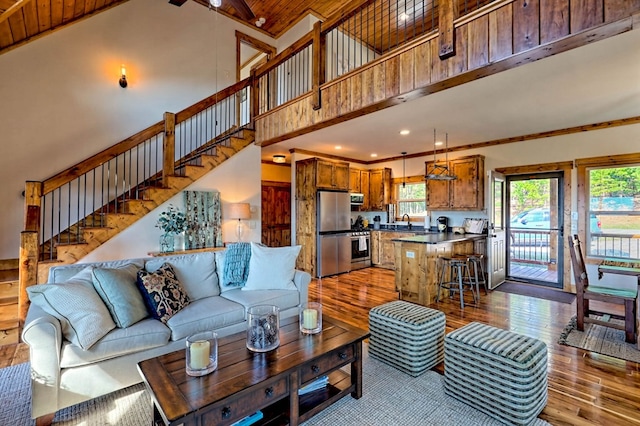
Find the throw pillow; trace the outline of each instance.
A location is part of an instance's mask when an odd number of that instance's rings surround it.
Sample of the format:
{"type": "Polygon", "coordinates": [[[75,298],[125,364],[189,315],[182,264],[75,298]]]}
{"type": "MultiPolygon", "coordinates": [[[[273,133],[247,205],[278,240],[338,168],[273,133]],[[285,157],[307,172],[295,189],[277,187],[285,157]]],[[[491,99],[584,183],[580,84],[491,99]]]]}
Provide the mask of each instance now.
{"type": "Polygon", "coordinates": [[[35,285],[27,288],[30,301],[60,321],[63,335],[69,341],[85,350],[90,348],[116,326],[108,310],[100,297],[92,286],[82,280],[76,280],[72,277],[69,281],[62,283],[35,285]]]}
{"type": "Polygon", "coordinates": [[[271,248],[251,242],[251,257],[249,263],[249,274],[245,285],[242,290],[248,291],[253,290],[279,289],[292,290],[296,290],[296,286],[293,282],[296,260],[302,246],[279,247],[271,248]]]}
{"type": "Polygon", "coordinates": [[[189,299],[186,293],[183,289],[171,265],[165,263],[159,269],[154,272],[149,272],[145,270],[138,271],[137,278],[137,286],[152,317],[165,323],[174,315],[189,304],[189,299]]]}
{"type": "Polygon", "coordinates": [[[92,268],[92,282],[95,289],[105,304],[117,326],[121,328],[126,328],[147,317],[148,313],[142,297],[136,286],[137,272],[140,268],[135,264],[130,264],[120,268],[92,268]]]}

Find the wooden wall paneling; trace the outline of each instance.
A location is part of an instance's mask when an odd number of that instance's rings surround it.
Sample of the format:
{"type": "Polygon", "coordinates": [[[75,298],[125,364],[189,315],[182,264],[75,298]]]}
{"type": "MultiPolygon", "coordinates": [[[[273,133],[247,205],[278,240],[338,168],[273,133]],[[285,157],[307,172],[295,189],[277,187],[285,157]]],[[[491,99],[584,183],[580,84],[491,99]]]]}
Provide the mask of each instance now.
{"type": "Polygon", "coordinates": [[[351,94],[350,96],[351,100],[351,107],[352,111],[359,110],[362,106],[362,98],[363,94],[362,85],[363,81],[362,79],[362,75],[358,73],[353,75],[349,77],[351,94]]]}
{"type": "Polygon", "coordinates": [[[488,64],[489,60],[489,15],[485,15],[467,24],[467,33],[466,44],[468,47],[467,51],[468,69],[474,69],[488,64]]]}
{"type": "Polygon", "coordinates": [[[386,72],[386,61],[374,65],[373,70],[373,87],[371,88],[372,98],[373,103],[381,101],[387,98],[385,92],[386,88],[386,84],[389,78],[386,72]]]}
{"type": "Polygon", "coordinates": [[[75,10],[75,2],[69,1],[64,1],[63,6],[63,22],[68,22],[72,20],[74,16],[75,10]]]}
{"type": "Polygon", "coordinates": [[[373,70],[372,66],[362,71],[361,75],[362,81],[361,94],[362,92],[362,107],[368,106],[373,103],[373,93],[374,87],[373,70]]]}
{"type": "Polygon", "coordinates": [[[323,98],[322,104],[323,104],[322,110],[323,114],[322,114],[324,121],[334,117],[338,115],[337,112],[337,105],[339,101],[337,98],[337,92],[335,83],[325,87],[322,94],[323,98]]]}
{"type": "Polygon", "coordinates": [[[438,46],[438,57],[441,59],[445,59],[456,54],[454,18],[456,17],[455,9],[457,5],[453,0],[444,0],[439,3],[438,10],[438,22],[439,36],[437,40],[438,46]]]}
{"type": "Polygon", "coordinates": [[[513,10],[512,3],[511,3],[489,14],[489,62],[496,62],[513,54],[513,10]]]}
{"type": "Polygon", "coordinates": [[[615,21],[629,16],[632,12],[640,9],[640,0],[604,0],[604,22],[610,22],[615,21]]]}
{"type": "Polygon", "coordinates": [[[572,34],[576,33],[589,28],[602,24],[604,20],[604,11],[603,0],[570,0],[570,30],[572,34]]]}
{"type": "Polygon", "coordinates": [[[543,44],[554,41],[562,37],[569,35],[569,6],[568,2],[558,2],[554,0],[540,0],[540,42],[543,44]]]}
{"type": "Polygon", "coordinates": [[[448,75],[453,76],[461,74],[467,71],[468,45],[466,44],[468,29],[468,25],[464,25],[455,29],[456,34],[455,39],[455,55],[446,60],[448,68],[448,75]]]}
{"type": "Polygon", "coordinates": [[[342,80],[339,84],[339,92],[340,110],[344,113],[352,111],[351,98],[351,79],[347,78],[342,80]]]}
{"type": "Polygon", "coordinates": [[[279,135],[288,133],[296,129],[296,123],[293,123],[298,119],[295,113],[296,106],[295,103],[292,103],[288,106],[280,110],[282,115],[284,116],[282,132],[278,132],[279,135]]]}
{"type": "Polygon", "coordinates": [[[434,39],[430,41],[431,53],[431,84],[444,80],[448,77],[448,69],[446,61],[441,60],[438,53],[439,51],[438,39],[434,39]]]}
{"type": "Polygon", "coordinates": [[[431,83],[431,57],[430,42],[427,41],[415,47],[414,52],[414,69],[415,86],[416,88],[425,86],[431,83]]]}
{"type": "Polygon", "coordinates": [[[513,3],[513,46],[514,54],[531,49],[539,45],[539,0],[516,0],[513,3]]]}
{"type": "Polygon", "coordinates": [[[38,17],[38,27],[40,32],[47,31],[45,30],[51,29],[51,23],[50,4],[49,0],[36,0],[38,17]]]}
{"type": "Polygon", "coordinates": [[[384,63],[385,66],[384,71],[385,77],[385,81],[384,88],[385,86],[384,97],[385,99],[390,98],[396,96],[400,94],[400,84],[399,80],[400,70],[400,63],[399,56],[397,55],[390,58],[384,63]]]}
{"type": "Polygon", "coordinates": [[[87,8],[85,13],[89,13],[93,10],[88,5],[88,3],[92,3],[91,2],[87,0],[81,1],[83,0],[77,0],[75,1],[74,10],[74,19],[82,16],[85,12],[85,8],[87,8]]]}
{"type": "Polygon", "coordinates": [[[415,48],[402,52],[399,59],[399,92],[402,94],[411,91],[416,87],[414,82],[415,62],[415,48]]]}

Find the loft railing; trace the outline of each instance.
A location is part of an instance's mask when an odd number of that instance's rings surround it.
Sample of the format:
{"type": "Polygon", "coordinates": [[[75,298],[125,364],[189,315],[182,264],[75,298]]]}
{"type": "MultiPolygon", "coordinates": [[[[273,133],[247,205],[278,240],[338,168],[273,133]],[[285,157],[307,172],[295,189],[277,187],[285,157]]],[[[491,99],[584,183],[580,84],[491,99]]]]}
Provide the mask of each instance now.
{"type": "Polygon", "coordinates": [[[39,260],[55,259],[55,245],[83,242],[82,229],[89,227],[105,227],[105,213],[126,213],[126,202],[132,200],[143,200],[146,188],[166,186],[166,176],[183,175],[186,164],[198,164],[202,154],[211,152],[235,132],[249,127],[251,123],[250,109],[249,105],[251,81],[246,79],[211,96],[176,114],[166,113],[163,120],[80,163],[42,182],[29,182],[27,192],[39,198],[31,210],[37,209],[38,224],[32,224],[39,232],[39,260]]]}

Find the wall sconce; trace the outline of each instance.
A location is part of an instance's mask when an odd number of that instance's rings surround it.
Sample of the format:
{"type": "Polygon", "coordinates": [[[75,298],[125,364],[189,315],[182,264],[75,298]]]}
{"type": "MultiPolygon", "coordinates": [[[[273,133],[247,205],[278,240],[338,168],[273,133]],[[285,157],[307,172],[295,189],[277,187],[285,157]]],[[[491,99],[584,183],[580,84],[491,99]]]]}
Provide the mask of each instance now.
{"type": "Polygon", "coordinates": [[[121,77],[119,81],[119,83],[120,87],[125,88],[126,88],[128,84],[126,78],[126,69],[124,65],[122,65],[121,68],[121,77]]]}
{"type": "Polygon", "coordinates": [[[277,154],[272,157],[274,163],[284,163],[286,162],[286,158],[285,155],[279,154],[277,154]]]}
{"type": "Polygon", "coordinates": [[[229,208],[229,215],[231,219],[237,219],[238,221],[236,229],[236,234],[238,242],[242,241],[243,228],[242,219],[247,220],[251,218],[250,205],[249,203],[232,203],[229,208]]]}

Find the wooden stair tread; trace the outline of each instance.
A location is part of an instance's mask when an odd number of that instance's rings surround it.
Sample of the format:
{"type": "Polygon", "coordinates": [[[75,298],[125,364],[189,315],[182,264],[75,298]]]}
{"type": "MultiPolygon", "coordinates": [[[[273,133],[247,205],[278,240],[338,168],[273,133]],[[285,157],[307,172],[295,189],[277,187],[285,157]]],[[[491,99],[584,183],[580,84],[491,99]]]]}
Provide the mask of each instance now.
{"type": "Polygon", "coordinates": [[[10,269],[6,270],[0,270],[0,283],[5,282],[17,281],[19,278],[19,270],[17,269],[10,269]]]}
{"type": "Polygon", "coordinates": [[[17,304],[19,299],[18,296],[8,296],[4,297],[0,297],[0,306],[10,305],[15,304],[17,304]]]}

